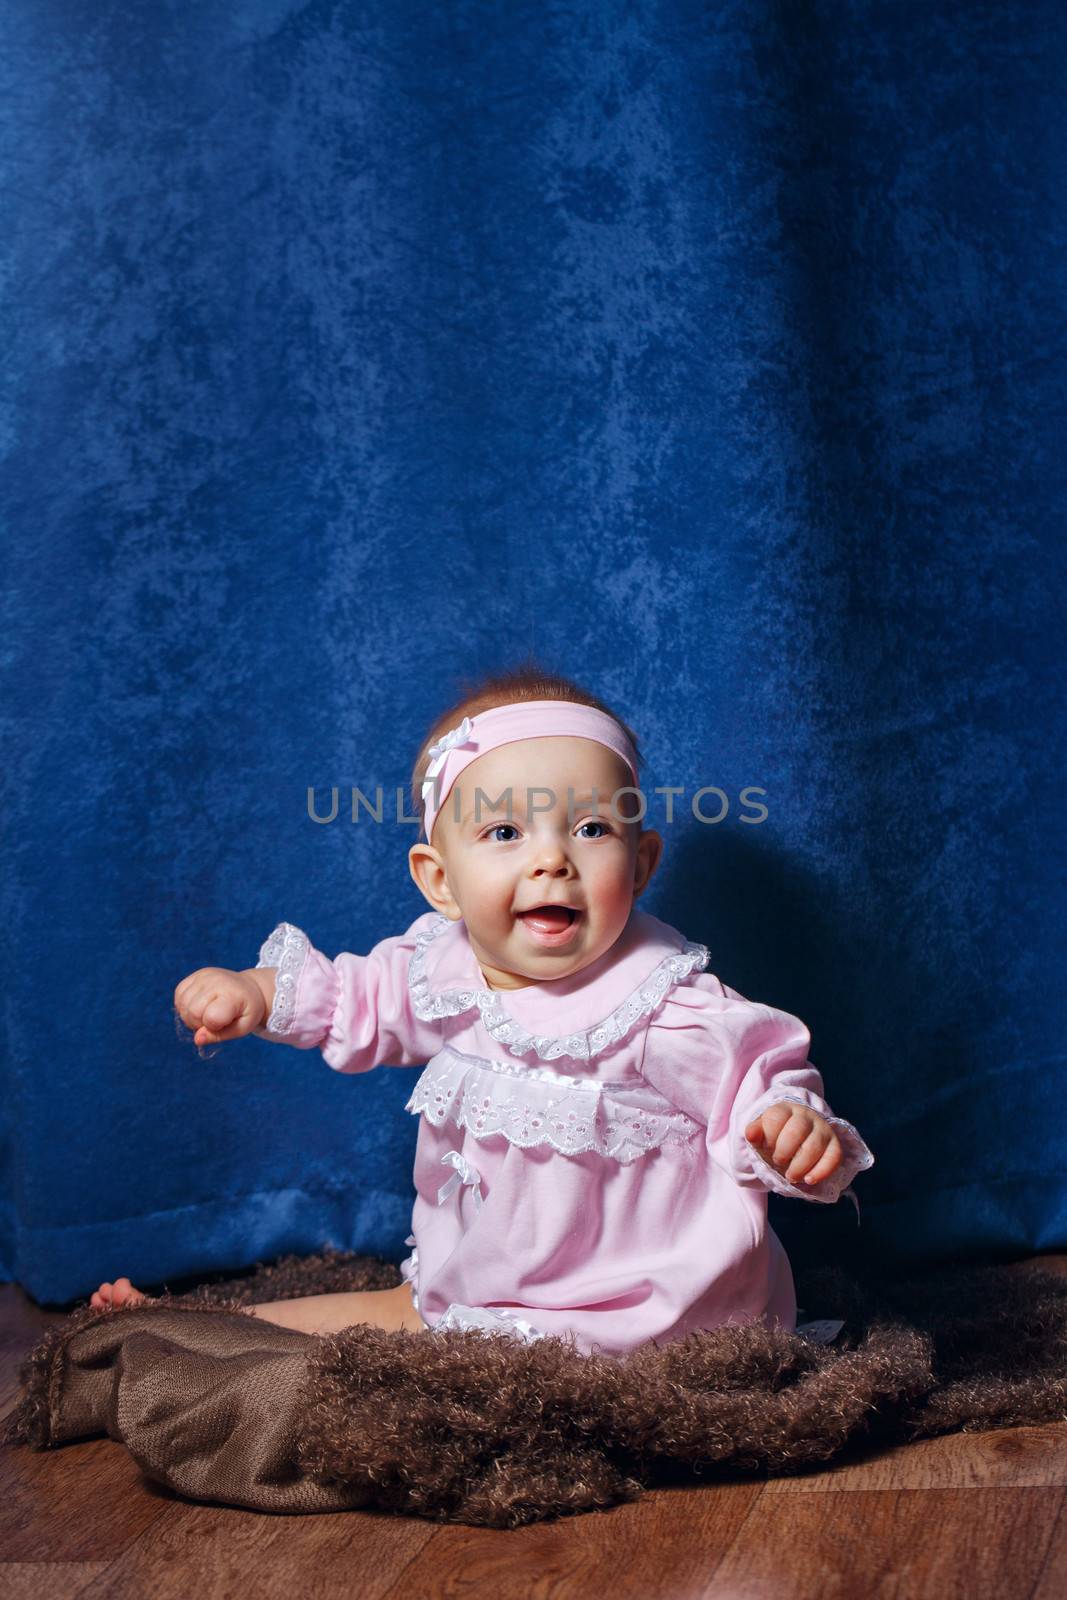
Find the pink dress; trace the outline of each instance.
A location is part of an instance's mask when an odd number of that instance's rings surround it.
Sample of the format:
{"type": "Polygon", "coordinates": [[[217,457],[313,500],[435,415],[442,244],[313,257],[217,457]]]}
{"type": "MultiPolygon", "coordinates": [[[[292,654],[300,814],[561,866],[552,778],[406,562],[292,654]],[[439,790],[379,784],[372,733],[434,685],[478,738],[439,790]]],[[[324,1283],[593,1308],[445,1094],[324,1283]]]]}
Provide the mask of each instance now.
{"type": "Polygon", "coordinates": [[[298,928],[282,922],[262,945],[258,966],[277,967],[275,1004],[259,1036],[320,1052],[341,1073],[426,1063],[405,1108],[419,1117],[410,1255],[400,1269],[429,1328],[479,1327],[524,1339],[571,1335],[581,1353],[620,1356],[651,1340],[660,1345],[726,1322],[796,1325],[796,1301],[790,1261],[766,1217],[768,1191],[833,1204],[851,1181],[875,1159],[853,1125],[830,1113],[819,1072],[808,1059],[810,1033],[796,1016],[746,999],[705,970],[709,951],[635,905],[623,934],[609,951],[574,976],[505,992],[488,988],[462,922],[429,911],[363,956],[344,952],[331,961],[298,928]],[[777,1101],[813,1107],[834,1124],[844,1152],[838,1170],[814,1185],[787,1181],[744,1137],[744,1126],[777,1101]]]}

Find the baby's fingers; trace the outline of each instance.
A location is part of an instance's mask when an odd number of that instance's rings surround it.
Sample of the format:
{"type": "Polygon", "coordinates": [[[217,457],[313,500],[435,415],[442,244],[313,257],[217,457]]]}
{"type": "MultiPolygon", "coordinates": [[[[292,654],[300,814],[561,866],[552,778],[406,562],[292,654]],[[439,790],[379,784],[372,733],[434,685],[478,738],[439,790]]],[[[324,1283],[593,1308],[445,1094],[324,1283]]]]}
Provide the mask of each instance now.
{"type": "Polygon", "coordinates": [[[842,1147],[837,1135],[833,1134],[822,1156],[805,1176],[804,1181],[809,1184],[814,1184],[830,1174],[839,1166],[842,1159],[842,1147]]]}
{"type": "Polygon", "coordinates": [[[198,1046],[220,1043],[244,1036],[246,1030],[238,1025],[214,1030],[202,1024],[196,1030],[193,1036],[193,1043],[198,1046]]]}
{"type": "Polygon", "coordinates": [[[218,1029],[223,1029],[229,1026],[239,1014],[241,1009],[241,1001],[230,990],[218,992],[207,998],[201,1008],[201,1019],[205,1026],[218,1029]]]}
{"type": "Polygon", "coordinates": [[[783,1105],[772,1105],[744,1129],[746,1138],[755,1145],[773,1146],[778,1136],[790,1119],[790,1112],[783,1105]]]}
{"type": "Polygon", "coordinates": [[[244,1036],[253,1024],[251,997],[228,976],[221,981],[211,976],[191,986],[182,996],[179,1012],[182,1021],[193,1033],[193,1043],[198,1047],[244,1036]]]}
{"type": "Polygon", "coordinates": [[[213,1030],[203,1025],[198,1028],[193,1037],[193,1043],[198,1046],[226,1042],[244,1037],[252,1031],[250,1023],[243,1017],[229,1027],[213,1030]]]}
{"type": "Polygon", "coordinates": [[[249,1030],[249,1006],[244,997],[226,992],[208,1000],[201,1009],[201,1023],[194,1036],[194,1044],[217,1043],[243,1037],[249,1030]]]}

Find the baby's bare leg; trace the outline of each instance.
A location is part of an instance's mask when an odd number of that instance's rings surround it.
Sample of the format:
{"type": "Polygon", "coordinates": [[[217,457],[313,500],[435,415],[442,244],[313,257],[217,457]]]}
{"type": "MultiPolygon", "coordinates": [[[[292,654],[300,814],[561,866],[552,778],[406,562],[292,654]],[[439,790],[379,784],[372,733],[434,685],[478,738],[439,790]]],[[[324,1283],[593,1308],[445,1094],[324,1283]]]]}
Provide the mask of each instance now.
{"type": "Polygon", "coordinates": [[[358,1323],[368,1323],[392,1332],[404,1328],[414,1332],[428,1331],[412,1302],[409,1283],[405,1282],[391,1290],[329,1293],[263,1303],[244,1308],[248,1313],[281,1326],[309,1333],[333,1333],[358,1323]]]}
{"type": "MultiPolygon", "coordinates": [[[[429,1331],[413,1305],[410,1283],[404,1282],[390,1290],[331,1293],[267,1302],[240,1308],[243,1312],[288,1328],[311,1333],[330,1333],[358,1323],[369,1323],[389,1331],[405,1329],[415,1332],[429,1331]]],[[[131,1284],[129,1278],[121,1278],[113,1284],[108,1280],[91,1296],[91,1304],[98,1308],[150,1303],[150,1298],[131,1284]]]]}

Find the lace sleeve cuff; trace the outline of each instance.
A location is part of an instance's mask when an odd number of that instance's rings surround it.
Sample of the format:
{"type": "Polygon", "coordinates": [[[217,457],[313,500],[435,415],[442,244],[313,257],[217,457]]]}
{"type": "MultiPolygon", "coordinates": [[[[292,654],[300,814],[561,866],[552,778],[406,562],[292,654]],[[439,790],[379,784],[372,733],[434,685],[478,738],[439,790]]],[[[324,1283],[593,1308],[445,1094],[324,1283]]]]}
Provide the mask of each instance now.
{"type": "Polygon", "coordinates": [[[276,970],[274,1003],[265,1025],[254,1031],[257,1036],[303,1048],[320,1046],[330,1029],[340,996],[340,981],[335,966],[313,947],[301,929],[284,922],[278,925],[261,946],[256,968],[272,967],[276,970]]]}
{"type": "Polygon", "coordinates": [[[796,1095],[785,1095],[771,1090],[764,1094],[747,1111],[735,1137],[740,1147],[737,1151],[739,1171],[753,1173],[767,1188],[784,1195],[830,1204],[835,1203],[846,1192],[859,1213],[858,1201],[849,1188],[854,1176],[874,1165],[875,1157],[855,1127],[849,1122],[796,1095]],[[816,1111],[832,1126],[842,1146],[842,1160],[835,1170],[815,1184],[789,1181],[745,1136],[744,1130],[772,1104],[791,1104],[816,1111]]]}

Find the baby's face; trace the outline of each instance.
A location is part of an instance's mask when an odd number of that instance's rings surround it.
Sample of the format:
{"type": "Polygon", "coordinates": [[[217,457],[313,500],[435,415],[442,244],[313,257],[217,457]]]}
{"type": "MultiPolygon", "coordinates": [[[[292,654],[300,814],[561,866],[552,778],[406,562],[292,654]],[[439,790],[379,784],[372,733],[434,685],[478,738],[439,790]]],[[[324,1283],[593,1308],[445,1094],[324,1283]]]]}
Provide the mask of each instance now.
{"type": "MultiPolygon", "coordinates": [[[[412,874],[429,901],[453,919],[463,918],[470,942],[491,987],[514,988],[567,976],[590,964],[614,944],[628,921],[634,900],[649,882],[663,849],[660,835],[611,816],[611,799],[616,790],[634,784],[628,767],[613,751],[593,740],[564,736],[523,740],[501,746],[467,765],[450,791],[435,822],[432,843],[416,845],[410,853],[412,874]],[[523,914],[546,904],[571,908],[572,916],[550,911],[543,919],[523,914]]],[[[615,808],[624,815],[637,808],[637,796],[623,796],[615,808]]]]}

